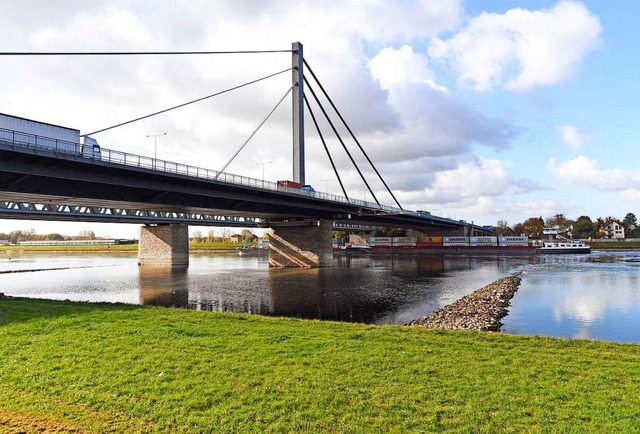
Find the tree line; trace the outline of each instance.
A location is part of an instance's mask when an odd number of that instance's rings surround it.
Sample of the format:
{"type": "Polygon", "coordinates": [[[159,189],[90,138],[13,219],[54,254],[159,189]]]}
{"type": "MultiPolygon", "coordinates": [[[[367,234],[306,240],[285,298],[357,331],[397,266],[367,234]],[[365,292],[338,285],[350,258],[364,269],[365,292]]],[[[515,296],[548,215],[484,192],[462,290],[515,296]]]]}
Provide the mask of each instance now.
{"type": "MultiPolygon", "coordinates": [[[[231,238],[232,234],[229,229],[225,228],[220,236],[216,236],[213,230],[209,230],[205,235],[199,230],[193,231],[191,239],[195,243],[210,243],[229,242],[231,238]]],[[[241,236],[242,242],[251,242],[258,238],[251,230],[247,229],[243,229],[239,235],[241,236]]]]}
{"type": "Polygon", "coordinates": [[[525,235],[531,238],[538,239],[543,237],[543,229],[548,227],[557,228],[560,233],[569,233],[575,238],[590,238],[594,239],[601,238],[611,238],[611,233],[605,230],[611,223],[615,222],[621,225],[625,230],[625,237],[630,238],[638,237],[637,219],[634,213],[628,212],[623,219],[619,219],[612,216],[604,217],[599,217],[593,220],[588,216],[584,215],[579,217],[575,220],[568,219],[562,214],[557,214],[544,220],[542,217],[530,217],[523,222],[510,225],[506,220],[499,220],[496,225],[495,231],[497,235],[525,235]]]}
{"type": "Polygon", "coordinates": [[[21,241],[58,241],[81,240],[92,240],[97,238],[94,232],[90,230],[81,230],[77,236],[63,235],[58,233],[42,234],[37,234],[34,228],[27,230],[17,230],[6,233],[0,233],[0,240],[4,240],[11,244],[17,244],[21,241]]]}

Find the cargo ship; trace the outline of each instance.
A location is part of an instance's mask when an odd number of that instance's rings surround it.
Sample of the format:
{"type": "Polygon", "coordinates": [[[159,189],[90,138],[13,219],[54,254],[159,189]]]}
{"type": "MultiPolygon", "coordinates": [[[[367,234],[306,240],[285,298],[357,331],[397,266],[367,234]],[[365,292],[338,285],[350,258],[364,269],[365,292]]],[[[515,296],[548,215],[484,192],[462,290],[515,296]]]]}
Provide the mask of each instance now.
{"type": "Polygon", "coordinates": [[[590,246],[582,242],[576,241],[567,241],[563,243],[532,241],[526,236],[480,236],[472,237],[450,236],[442,237],[369,237],[365,244],[361,239],[357,244],[351,243],[342,246],[334,244],[334,251],[348,253],[396,253],[472,254],[477,253],[506,254],[535,254],[558,253],[590,253],[590,246]]]}

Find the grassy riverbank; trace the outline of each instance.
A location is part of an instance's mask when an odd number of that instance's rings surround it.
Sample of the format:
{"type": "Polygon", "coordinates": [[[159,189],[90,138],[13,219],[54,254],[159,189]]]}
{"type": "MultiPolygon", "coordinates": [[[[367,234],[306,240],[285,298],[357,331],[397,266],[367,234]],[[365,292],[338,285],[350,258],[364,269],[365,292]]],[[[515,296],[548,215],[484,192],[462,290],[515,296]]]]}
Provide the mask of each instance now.
{"type": "Polygon", "coordinates": [[[589,242],[593,250],[640,250],[640,242],[636,241],[619,241],[614,240],[610,241],[597,241],[589,242]]]}
{"type": "Polygon", "coordinates": [[[633,432],[640,421],[640,346],[597,342],[395,327],[385,327],[145,307],[13,299],[0,302],[0,432],[36,432],[39,428],[101,432],[439,432],[633,432]]]}
{"type": "Polygon", "coordinates": [[[126,244],[124,245],[79,245],[57,246],[0,246],[0,252],[128,252],[126,251],[137,252],[138,248],[138,244],[126,244]]]}
{"type": "MultiPolygon", "coordinates": [[[[24,252],[137,252],[138,248],[138,244],[125,244],[123,245],[83,245],[53,246],[0,246],[0,252],[9,252],[13,251],[24,252]]],[[[190,243],[189,246],[190,251],[233,251],[242,245],[241,243],[223,242],[217,243],[190,243]]]]}

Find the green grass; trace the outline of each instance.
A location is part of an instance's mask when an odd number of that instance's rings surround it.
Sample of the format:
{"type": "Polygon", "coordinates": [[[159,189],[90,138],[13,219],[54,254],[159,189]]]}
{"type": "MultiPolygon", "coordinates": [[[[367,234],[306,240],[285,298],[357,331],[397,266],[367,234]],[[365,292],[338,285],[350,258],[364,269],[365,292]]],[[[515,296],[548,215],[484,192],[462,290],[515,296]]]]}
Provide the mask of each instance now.
{"type": "MultiPolygon", "coordinates": [[[[190,250],[233,250],[244,245],[243,243],[226,242],[210,243],[205,242],[201,243],[193,243],[193,242],[189,244],[190,250]]],[[[250,243],[246,245],[255,246],[255,243],[253,244],[250,243]]]]}
{"type": "Polygon", "coordinates": [[[394,326],[383,327],[146,307],[15,299],[0,301],[0,425],[28,421],[37,426],[94,432],[396,432],[522,433],[527,432],[638,432],[640,428],[640,346],[600,342],[432,330],[394,326]]]}
{"type": "MultiPolygon", "coordinates": [[[[87,245],[47,246],[0,246],[0,251],[43,252],[109,252],[113,251],[118,252],[122,251],[127,252],[137,252],[138,248],[138,244],[126,244],[124,245],[112,245],[108,246],[102,245],[87,245]]],[[[193,251],[198,250],[210,251],[223,250],[234,250],[244,244],[240,243],[225,242],[213,243],[208,243],[189,243],[189,249],[193,251]]]]}
{"type": "Polygon", "coordinates": [[[601,250],[635,250],[640,249],[640,242],[636,241],[595,241],[590,243],[592,249],[601,250]]]}
{"type": "Polygon", "coordinates": [[[117,252],[122,251],[138,251],[138,244],[126,244],[124,245],[78,245],[56,246],[0,246],[0,252],[4,251],[37,252],[57,251],[72,252],[109,252],[113,251],[117,252]]]}

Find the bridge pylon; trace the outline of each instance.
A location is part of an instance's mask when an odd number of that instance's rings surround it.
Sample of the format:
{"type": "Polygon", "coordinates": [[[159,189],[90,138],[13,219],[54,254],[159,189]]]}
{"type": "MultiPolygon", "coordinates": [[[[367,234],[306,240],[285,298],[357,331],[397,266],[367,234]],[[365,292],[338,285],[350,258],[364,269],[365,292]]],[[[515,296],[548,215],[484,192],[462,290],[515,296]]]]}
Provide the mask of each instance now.
{"type": "Polygon", "coordinates": [[[305,179],[305,156],[304,133],[304,97],[303,60],[303,46],[299,41],[292,43],[292,83],[293,87],[292,94],[292,116],[293,138],[293,181],[297,182],[303,185],[306,184],[305,179]]]}
{"type": "Polygon", "coordinates": [[[269,226],[274,230],[269,235],[269,267],[288,267],[311,268],[333,266],[332,237],[332,221],[326,220],[311,220],[269,220],[269,226]]]}
{"type": "Polygon", "coordinates": [[[183,224],[161,224],[157,225],[146,225],[141,227],[138,254],[138,266],[144,266],[182,268],[188,267],[189,263],[189,247],[188,226],[183,224]]]}

